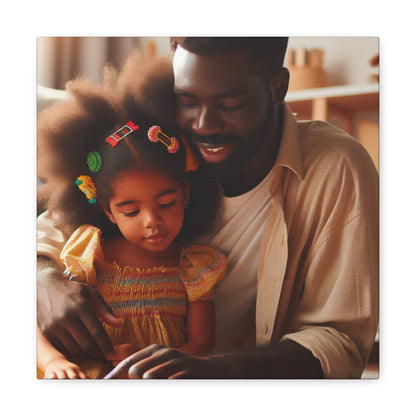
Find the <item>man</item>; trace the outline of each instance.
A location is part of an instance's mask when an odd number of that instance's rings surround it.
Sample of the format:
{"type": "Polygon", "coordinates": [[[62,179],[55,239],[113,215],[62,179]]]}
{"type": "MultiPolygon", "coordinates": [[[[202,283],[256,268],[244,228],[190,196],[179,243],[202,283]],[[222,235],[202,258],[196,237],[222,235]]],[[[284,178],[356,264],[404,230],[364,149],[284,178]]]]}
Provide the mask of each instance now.
{"type": "MultiPolygon", "coordinates": [[[[321,122],[297,122],[284,102],[289,80],[288,70],[282,67],[288,38],[172,38],[174,85],[178,108],[177,119],[198,148],[203,159],[212,166],[224,192],[224,210],[221,223],[204,242],[217,247],[228,256],[228,275],[218,287],[216,298],[217,329],[216,350],[208,357],[192,357],[162,346],[151,346],[134,354],[116,368],[111,377],[125,376],[143,378],[187,377],[196,378],[335,378],[360,377],[372,346],[378,323],[378,177],[370,158],[360,144],[340,130],[321,122]]],[[[56,344],[73,351],[94,351],[99,354],[111,348],[97,323],[97,317],[117,324],[96,293],[73,282],[57,280],[56,267],[45,267],[42,261],[39,283],[39,323],[42,329],[56,344]],[[73,312],[82,303],[85,311],[81,315],[73,312]]]]}

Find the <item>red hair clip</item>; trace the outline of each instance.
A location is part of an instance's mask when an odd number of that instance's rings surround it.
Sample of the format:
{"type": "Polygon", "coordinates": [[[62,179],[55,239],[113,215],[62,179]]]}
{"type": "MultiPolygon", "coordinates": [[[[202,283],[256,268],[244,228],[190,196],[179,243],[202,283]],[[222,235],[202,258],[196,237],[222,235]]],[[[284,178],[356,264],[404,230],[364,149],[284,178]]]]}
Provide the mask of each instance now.
{"type": "Polygon", "coordinates": [[[107,137],[105,141],[111,145],[114,148],[118,143],[120,141],[127,136],[133,132],[139,129],[139,126],[134,124],[131,120],[115,132],[108,137],[107,137]]]}
{"type": "Polygon", "coordinates": [[[170,137],[161,131],[161,128],[158,126],[152,126],[148,131],[148,137],[150,141],[155,142],[159,141],[165,145],[170,153],[176,153],[179,147],[179,141],[174,137],[170,137]]]}

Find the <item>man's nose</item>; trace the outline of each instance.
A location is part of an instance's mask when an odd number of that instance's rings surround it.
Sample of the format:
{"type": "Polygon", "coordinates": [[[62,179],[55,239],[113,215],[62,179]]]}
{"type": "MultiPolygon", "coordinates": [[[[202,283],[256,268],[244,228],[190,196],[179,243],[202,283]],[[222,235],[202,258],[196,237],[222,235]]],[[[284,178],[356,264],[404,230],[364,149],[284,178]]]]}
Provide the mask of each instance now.
{"type": "Polygon", "coordinates": [[[192,129],[195,134],[202,136],[206,136],[222,132],[221,131],[221,121],[215,108],[208,106],[201,106],[193,121],[192,125],[192,129]]]}

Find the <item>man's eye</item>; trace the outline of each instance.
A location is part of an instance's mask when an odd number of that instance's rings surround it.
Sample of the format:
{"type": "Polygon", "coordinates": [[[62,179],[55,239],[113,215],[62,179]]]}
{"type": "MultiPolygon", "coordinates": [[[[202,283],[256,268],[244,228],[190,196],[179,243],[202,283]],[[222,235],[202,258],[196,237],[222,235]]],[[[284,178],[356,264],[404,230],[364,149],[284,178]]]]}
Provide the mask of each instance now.
{"type": "Polygon", "coordinates": [[[229,111],[235,111],[240,109],[243,105],[241,102],[235,103],[231,103],[223,102],[219,104],[219,106],[222,110],[229,111]]]}
{"type": "Polygon", "coordinates": [[[178,100],[180,105],[183,107],[188,108],[193,108],[197,107],[198,103],[195,101],[190,99],[184,98],[179,98],[178,100]]]}
{"type": "Polygon", "coordinates": [[[172,207],[176,204],[176,200],[174,200],[168,203],[162,204],[159,205],[160,208],[165,209],[172,207]]]}
{"type": "Polygon", "coordinates": [[[123,215],[127,217],[132,217],[136,216],[139,212],[138,208],[137,210],[136,210],[129,212],[124,212],[123,215]]]}

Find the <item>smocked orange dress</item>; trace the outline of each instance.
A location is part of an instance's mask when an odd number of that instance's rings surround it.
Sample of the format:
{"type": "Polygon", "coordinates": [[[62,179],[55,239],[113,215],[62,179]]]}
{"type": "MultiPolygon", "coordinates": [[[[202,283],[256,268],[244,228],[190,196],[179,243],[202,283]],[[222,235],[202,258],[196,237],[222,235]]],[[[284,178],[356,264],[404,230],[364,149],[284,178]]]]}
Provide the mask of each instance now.
{"type": "Polygon", "coordinates": [[[216,249],[208,246],[195,245],[184,247],[181,252],[180,265],[176,267],[158,267],[143,269],[120,265],[115,262],[107,262],[104,258],[101,242],[101,231],[94,226],[84,225],[77,229],[69,239],[62,251],[61,258],[66,267],[65,276],[69,279],[74,279],[95,287],[112,309],[114,313],[123,323],[119,329],[103,324],[114,346],[131,342],[137,350],[154,343],[172,347],[178,347],[186,343],[185,319],[187,301],[191,302],[213,298],[214,286],[226,275],[226,256],[216,249]]]}

